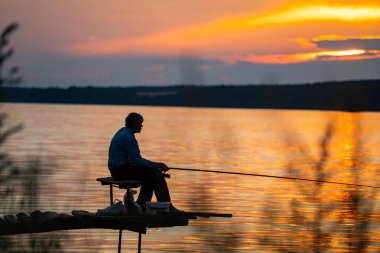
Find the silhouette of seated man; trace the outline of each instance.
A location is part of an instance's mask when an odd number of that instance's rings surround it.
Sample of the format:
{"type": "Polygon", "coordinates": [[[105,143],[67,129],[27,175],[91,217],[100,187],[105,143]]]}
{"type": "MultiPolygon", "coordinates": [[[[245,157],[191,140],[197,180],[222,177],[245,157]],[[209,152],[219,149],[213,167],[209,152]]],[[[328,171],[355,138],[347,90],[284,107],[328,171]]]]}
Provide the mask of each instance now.
{"type": "MultiPolygon", "coordinates": [[[[116,132],[110,143],[108,165],[112,177],[117,180],[128,179],[134,179],[143,181],[138,198],[136,202],[144,209],[146,201],[151,201],[154,191],[157,201],[171,202],[169,191],[163,172],[169,170],[168,166],[166,164],[159,162],[155,162],[145,159],[141,156],[138,143],[135,137],[135,133],[140,133],[143,125],[143,116],[132,111],[125,119],[125,126],[116,132]]],[[[170,211],[179,211],[171,203],[170,206],[170,211]]]]}

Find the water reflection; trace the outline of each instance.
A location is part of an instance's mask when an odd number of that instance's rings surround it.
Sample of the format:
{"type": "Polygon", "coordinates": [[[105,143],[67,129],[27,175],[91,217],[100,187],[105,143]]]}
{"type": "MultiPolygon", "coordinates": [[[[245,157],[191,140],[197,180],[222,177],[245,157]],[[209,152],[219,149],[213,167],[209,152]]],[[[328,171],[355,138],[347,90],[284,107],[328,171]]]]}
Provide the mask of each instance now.
{"type": "MultiPolygon", "coordinates": [[[[376,235],[370,229],[374,211],[377,191],[373,189],[347,186],[334,186],[317,182],[311,185],[297,182],[294,186],[298,192],[287,205],[278,206],[266,205],[263,211],[262,223],[267,225],[267,231],[257,238],[261,244],[280,252],[368,252],[377,252],[371,249],[372,238],[376,235]],[[282,215],[289,212],[289,216],[282,215]]],[[[377,175],[379,169],[366,162],[368,158],[362,144],[362,134],[361,122],[358,114],[338,114],[336,119],[327,124],[319,144],[319,155],[315,158],[299,140],[294,140],[294,134],[291,138],[287,135],[287,143],[292,144],[291,151],[298,150],[297,159],[289,161],[287,170],[289,175],[294,176],[306,177],[310,175],[319,180],[329,180],[332,174],[342,182],[361,184],[363,177],[368,185],[377,185],[376,176],[371,181],[367,175],[377,175]],[[341,157],[342,161],[337,162],[336,156],[341,157]],[[341,147],[335,155],[336,147],[341,147]]]]}
{"type": "MultiPolygon", "coordinates": [[[[23,122],[25,128],[7,142],[7,147],[17,160],[27,160],[29,154],[38,154],[43,166],[48,161],[55,161],[49,180],[40,181],[40,209],[60,212],[69,212],[73,209],[95,211],[108,205],[108,189],[101,187],[95,178],[107,176],[107,152],[110,138],[121,125],[126,113],[133,111],[141,112],[146,118],[144,130],[138,137],[142,154],[149,159],[165,161],[169,166],[202,169],[217,169],[240,172],[313,178],[322,177],[328,180],[372,185],[378,184],[380,139],[378,128],[380,113],[365,113],[359,114],[307,111],[243,110],[223,109],[77,105],[14,104],[4,104],[5,111],[12,112],[10,119],[14,123],[23,122]],[[358,134],[357,138],[352,138],[354,131],[358,134]]],[[[367,227],[370,245],[365,249],[369,252],[378,252],[380,247],[379,218],[379,195],[367,190],[331,185],[263,178],[216,174],[193,173],[181,171],[171,171],[171,178],[168,183],[175,206],[182,210],[233,213],[233,219],[205,219],[192,221],[188,227],[177,227],[154,230],[143,236],[143,252],[266,252],[285,251],[303,252],[312,251],[317,235],[326,245],[319,248],[334,252],[348,252],[347,235],[355,216],[349,212],[364,214],[367,206],[369,220],[367,227]],[[313,229],[318,216],[322,217],[318,229],[313,229]],[[360,199],[356,208],[352,203],[352,199],[360,199]]],[[[68,230],[68,237],[61,241],[66,252],[117,252],[117,230],[68,230]]],[[[133,233],[126,233],[123,237],[123,251],[136,251],[137,236],[133,233]]],[[[115,198],[121,199],[125,191],[115,190],[115,198]]]]}
{"type": "MultiPolygon", "coordinates": [[[[200,244],[208,246],[208,251],[211,252],[237,252],[237,248],[242,242],[243,237],[238,234],[240,234],[239,223],[226,223],[221,220],[214,222],[207,222],[207,220],[204,220],[197,223],[195,227],[194,234],[199,236],[200,244]],[[204,231],[208,231],[208,233],[204,233],[204,231]]],[[[213,188],[218,186],[211,184],[209,186],[210,182],[205,175],[202,182],[208,182],[206,187],[204,183],[195,189],[189,202],[189,207],[195,204],[201,202],[202,211],[206,212],[209,210],[215,210],[217,209],[214,203],[213,194],[209,193],[213,191],[213,188]]],[[[234,203],[228,203],[232,205],[234,203]]]]}

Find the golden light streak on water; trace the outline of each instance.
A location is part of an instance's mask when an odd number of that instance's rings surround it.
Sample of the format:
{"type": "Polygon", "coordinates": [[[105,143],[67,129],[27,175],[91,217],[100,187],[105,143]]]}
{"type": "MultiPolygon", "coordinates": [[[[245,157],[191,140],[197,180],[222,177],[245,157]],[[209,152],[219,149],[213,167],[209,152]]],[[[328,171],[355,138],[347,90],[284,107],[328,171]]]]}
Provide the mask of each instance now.
{"type": "MultiPolygon", "coordinates": [[[[204,169],[216,169],[241,172],[316,178],[324,175],[327,180],[374,185],[379,183],[379,164],[380,136],[378,130],[380,119],[379,113],[356,113],[276,110],[224,109],[110,106],[28,104],[2,104],[3,109],[10,113],[10,122],[23,122],[24,130],[12,138],[7,144],[8,150],[16,161],[24,160],[31,155],[36,155],[51,169],[41,182],[42,191],[40,197],[41,210],[68,212],[74,209],[96,210],[108,205],[108,191],[96,182],[95,178],[107,175],[106,163],[109,140],[116,130],[123,125],[124,115],[131,111],[137,111],[143,114],[145,119],[143,132],[137,136],[143,155],[153,160],[164,161],[171,166],[204,169]]],[[[233,213],[233,219],[203,219],[191,222],[190,226],[160,229],[143,236],[143,250],[151,252],[277,252],[285,249],[292,252],[308,252],[324,245],[332,252],[358,252],[354,246],[361,240],[367,247],[367,252],[378,252],[380,228],[379,196],[368,189],[359,189],[337,185],[320,184],[243,176],[170,171],[172,177],[168,182],[174,203],[177,207],[185,210],[233,213]],[[368,230],[360,230],[361,225],[368,224],[368,230]]],[[[106,230],[78,230],[65,233],[68,237],[63,239],[65,250],[73,252],[115,252],[118,232],[106,230]]],[[[137,234],[124,232],[123,249],[131,251],[136,249],[137,234]]],[[[125,192],[115,190],[115,197],[120,199],[125,192]]]]}

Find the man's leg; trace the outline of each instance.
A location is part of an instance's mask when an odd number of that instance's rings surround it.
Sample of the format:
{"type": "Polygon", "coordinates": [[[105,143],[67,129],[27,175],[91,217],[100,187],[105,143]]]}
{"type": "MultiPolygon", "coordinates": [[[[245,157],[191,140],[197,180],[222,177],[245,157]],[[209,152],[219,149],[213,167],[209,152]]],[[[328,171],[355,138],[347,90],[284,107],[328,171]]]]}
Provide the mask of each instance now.
{"type": "Polygon", "coordinates": [[[150,201],[151,201],[153,194],[153,189],[149,183],[146,183],[144,182],[141,187],[140,190],[140,192],[138,198],[136,202],[140,205],[145,204],[145,202],[150,201]]]}
{"type": "Polygon", "coordinates": [[[153,189],[156,196],[158,202],[159,201],[170,202],[171,200],[168,187],[164,176],[162,172],[162,171],[157,168],[150,168],[151,172],[149,174],[150,181],[152,182],[153,189]]]}
{"type": "Polygon", "coordinates": [[[155,194],[158,202],[159,201],[171,202],[169,191],[165,178],[162,173],[158,168],[145,166],[147,167],[133,167],[133,176],[137,179],[144,181],[144,183],[140,190],[140,194],[138,199],[138,203],[145,203],[146,201],[150,201],[152,196],[153,190],[155,194]]]}
{"type": "Polygon", "coordinates": [[[145,166],[131,167],[118,168],[114,170],[111,170],[111,175],[116,179],[133,179],[140,180],[144,182],[141,188],[137,203],[142,204],[152,199],[153,190],[158,201],[162,201],[169,202],[171,201],[168,187],[165,178],[162,173],[158,168],[145,166]]]}

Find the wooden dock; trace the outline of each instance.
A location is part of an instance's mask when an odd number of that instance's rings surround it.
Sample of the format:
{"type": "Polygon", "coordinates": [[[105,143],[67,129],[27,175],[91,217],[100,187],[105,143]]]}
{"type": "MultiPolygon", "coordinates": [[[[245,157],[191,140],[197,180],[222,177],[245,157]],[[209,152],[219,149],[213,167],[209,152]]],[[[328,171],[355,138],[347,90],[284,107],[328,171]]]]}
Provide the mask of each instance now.
{"type": "MultiPolygon", "coordinates": [[[[51,212],[52,211],[42,212],[38,210],[28,214],[24,213],[20,213],[16,215],[5,215],[2,219],[0,216],[0,235],[9,235],[31,233],[38,233],[64,230],[83,229],[111,229],[119,231],[118,248],[118,253],[121,253],[122,243],[122,234],[123,230],[132,231],[138,233],[138,252],[141,252],[141,234],[146,234],[148,228],[158,228],[180,226],[187,226],[190,219],[195,219],[198,217],[203,217],[207,218],[214,217],[232,217],[231,214],[210,213],[198,212],[159,212],[153,215],[149,214],[135,215],[111,216],[104,216],[96,215],[87,211],[74,211],[70,214],[51,212]]],[[[115,180],[110,177],[96,179],[103,185],[109,186],[110,205],[114,203],[113,196],[113,188],[126,189],[127,199],[131,199],[131,189],[141,186],[142,182],[134,180],[115,180]]],[[[126,207],[128,208],[131,203],[127,202],[126,207]]]]}
{"type": "Polygon", "coordinates": [[[198,217],[233,217],[229,214],[182,212],[160,213],[153,215],[146,214],[142,215],[110,216],[98,216],[89,212],[83,211],[73,211],[71,214],[35,211],[29,214],[21,213],[14,215],[7,215],[0,219],[0,235],[5,235],[31,233],[37,233],[63,230],[84,229],[103,229],[126,230],[145,234],[148,228],[183,226],[187,226],[190,219],[195,219],[198,217]]]}

